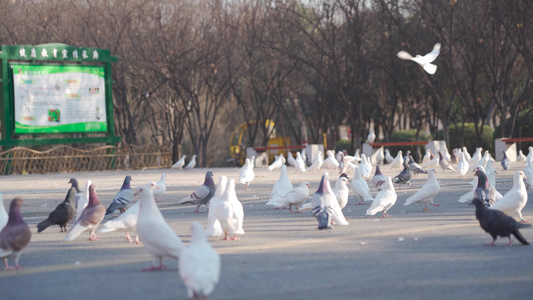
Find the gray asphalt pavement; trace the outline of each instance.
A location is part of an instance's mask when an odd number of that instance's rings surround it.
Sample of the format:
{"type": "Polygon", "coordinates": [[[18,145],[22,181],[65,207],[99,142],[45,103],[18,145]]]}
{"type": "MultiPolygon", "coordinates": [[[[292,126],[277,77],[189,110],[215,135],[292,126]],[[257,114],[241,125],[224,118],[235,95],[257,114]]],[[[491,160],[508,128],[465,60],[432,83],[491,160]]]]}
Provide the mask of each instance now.
{"type": "MultiPolygon", "coordinates": [[[[413,180],[413,187],[397,190],[398,202],[388,211],[393,217],[364,216],[369,205],[356,205],[352,194],[344,212],[350,223],[325,232],[317,230],[317,222],[309,211],[298,214],[266,206],[274,182],[278,179],[279,171],[256,169],[256,177],[247,191],[238,185],[237,194],[245,210],[244,228],[246,232],[239,241],[223,241],[214,236],[208,240],[221,255],[221,279],[210,299],[504,299],[533,297],[533,246],[522,246],[517,242],[508,248],[506,239],[499,239],[493,247],[482,246],[492,238],[481,229],[474,215],[474,207],[456,201],[471,188],[469,183],[474,177],[458,178],[458,173],[442,172],[439,166],[437,175],[442,189],[435,200],[441,207],[431,207],[432,212],[423,212],[423,205],[404,206],[404,201],[425,183],[426,175],[420,175],[413,180]]],[[[89,178],[97,185],[97,193],[102,203],[107,207],[127,174],[132,175],[132,187],[159,179],[162,172],[167,172],[167,192],[159,197],[159,205],[167,221],[186,244],[190,241],[190,221],[197,220],[206,225],[207,213],[196,214],[193,206],[177,206],[176,202],[202,184],[206,169],[183,171],[159,170],[67,173],[43,175],[4,176],[0,182],[6,208],[13,197],[19,196],[26,200],[22,212],[33,233],[31,241],[19,260],[24,270],[0,272],[0,299],[187,299],[186,290],[178,275],[176,259],[163,259],[169,269],[143,273],[141,269],[150,266],[150,257],[143,245],[131,245],[125,241],[123,232],[102,234],[97,242],[87,241],[88,233],[84,233],[73,242],[63,242],[64,234],[54,225],[38,235],[36,227],[66,196],[69,177],[77,177],[82,187],[89,178]]],[[[317,189],[322,173],[297,174],[289,167],[289,177],[295,186],[304,181],[310,181],[312,194],[317,189]]],[[[512,187],[512,177],[515,171],[523,169],[523,163],[514,163],[513,170],[497,174],[497,188],[503,194],[512,187]]],[[[220,175],[238,179],[239,168],[212,169],[217,183],[220,175]]],[[[525,220],[533,219],[533,204],[528,203],[523,211],[525,220]]],[[[400,171],[384,166],[381,172],[393,177],[400,171]]],[[[533,243],[533,229],[521,230],[526,239],[533,243]]],[[[330,171],[332,180],[337,178],[337,171],[330,171]]]]}

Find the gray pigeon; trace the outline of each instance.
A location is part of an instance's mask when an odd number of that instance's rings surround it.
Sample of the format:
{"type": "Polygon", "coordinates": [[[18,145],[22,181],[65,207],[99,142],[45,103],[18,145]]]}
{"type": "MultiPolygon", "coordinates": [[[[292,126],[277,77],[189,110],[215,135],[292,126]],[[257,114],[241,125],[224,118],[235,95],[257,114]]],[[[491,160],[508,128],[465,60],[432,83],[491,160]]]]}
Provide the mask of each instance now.
{"type": "Polygon", "coordinates": [[[24,202],[21,198],[16,198],[11,201],[9,212],[9,218],[7,224],[0,232],[0,258],[4,258],[5,270],[13,270],[14,268],[8,266],[8,257],[14,257],[15,268],[20,269],[18,262],[21,252],[27,245],[31,238],[31,232],[28,226],[22,218],[20,210],[24,202]]]}
{"type": "Polygon", "coordinates": [[[482,169],[478,168],[475,173],[475,176],[479,177],[478,178],[478,183],[476,188],[475,189],[474,193],[474,197],[479,198],[485,201],[485,205],[489,206],[493,205],[496,201],[496,197],[494,189],[490,186],[487,176],[487,175],[482,169]]]}
{"type": "Polygon", "coordinates": [[[386,176],[383,175],[380,169],[380,164],[376,165],[376,168],[374,176],[372,178],[372,182],[374,185],[378,190],[382,190],[383,188],[383,186],[387,179],[386,176]]]}
{"type": "Polygon", "coordinates": [[[407,185],[411,186],[410,180],[411,180],[413,176],[413,172],[408,166],[406,161],[404,159],[403,167],[404,165],[404,168],[397,176],[393,178],[394,183],[398,183],[399,184],[399,188],[401,188],[401,184],[409,184],[407,185]]]}
{"type": "Polygon", "coordinates": [[[498,236],[503,237],[508,237],[509,241],[508,246],[511,246],[512,242],[510,235],[514,235],[516,239],[524,245],[529,245],[528,241],[523,237],[519,231],[520,228],[528,227],[532,226],[529,224],[520,223],[513,219],[513,218],[498,210],[489,209],[485,206],[484,201],[479,198],[473,199],[473,203],[476,207],[476,218],[479,220],[481,228],[491,235],[494,240],[486,246],[493,246],[498,236]]]}
{"type": "MultiPolygon", "coordinates": [[[[312,199],[312,211],[318,222],[318,229],[321,230],[327,229],[331,229],[332,215],[332,208],[327,205],[327,197],[334,197],[334,194],[330,193],[331,189],[328,178],[328,174],[326,172],[322,177],[319,186],[318,190],[313,194],[312,199]]],[[[334,199],[330,201],[338,201],[334,199]]]]}
{"type": "Polygon", "coordinates": [[[216,190],[213,178],[213,174],[211,171],[207,171],[205,177],[203,185],[197,189],[197,190],[187,197],[179,201],[178,204],[193,204],[197,205],[196,210],[197,213],[200,213],[199,208],[202,205],[207,205],[210,200],[213,196],[216,190]]]}
{"type": "Polygon", "coordinates": [[[105,207],[102,205],[97,196],[93,184],[89,188],[89,200],[88,204],[82,212],[79,218],[74,225],[69,231],[63,241],[72,241],[76,239],[81,233],[87,230],[90,230],[90,236],[89,241],[95,241],[99,237],[95,235],[95,231],[103,219],[105,215],[105,207]]]}
{"type": "Polygon", "coordinates": [[[439,164],[443,170],[444,171],[449,170],[455,172],[457,172],[456,171],[451,164],[451,163],[446,160],[443,155],[442,152],[439,151],[438,153],[439,157],[439,164]]]}
{"type": "Polygon", "coordinates": [[[504,170],[508,170],[510,166],[511,162],[509,158],[507,156],[504,150],[503,152],[503,157],[501,161],[501,164],[504,170]]]}
{"type": "Polygon", "coordinates": [[[130,181],[132,180],[130,175],[127,175],[124,180],[123,184],[119,191],[116,194],[112,202],[106,211],[106,215],[112,214],[118,209],[122,213],[125,211],[129,204],[133,199],[133,192],[130,185],[130,181]]]}
{"type": "Polygon", "coordinates": [[[418,175],[419,173],[428,174],[428,171],[425,170],[421,168],[421,166],[417,163],[416,163],[411,155],[410,154],[408,159],[409,163],[409,168],[413,171],[414,175],[418,175]]]}
{"type": "Polygon", "coordinates": [[[55,210],[50,213],[47,219],[41,222],[37,226],[39,233],[43,231],[47,228],[52,225],[60,225],[60,232],[67,232],[66,227],[67,223],[71,221],[76,214],[75,200],[75,196],[77,192],[77,187],[78,183],[75,178],[71,178],[69,182],[72,184],[63,202],[58,205],[55,210]]]}

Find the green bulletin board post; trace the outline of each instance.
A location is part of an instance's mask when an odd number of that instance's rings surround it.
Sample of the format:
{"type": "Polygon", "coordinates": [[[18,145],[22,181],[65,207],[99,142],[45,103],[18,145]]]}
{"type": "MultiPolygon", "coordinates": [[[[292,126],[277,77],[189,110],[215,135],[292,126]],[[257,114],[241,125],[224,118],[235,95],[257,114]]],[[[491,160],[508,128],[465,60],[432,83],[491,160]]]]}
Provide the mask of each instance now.
{"type": "Polygon", "coordinates": [[[75,47],[63,44],[45,44],[43,45],[26,45],[2,46],[0,56],[2,67],[0,74],[0,84],[2,88],[0,95],[0,104],[1,134],[0,145],[8,149],[14,146],[85,143],[101,143],[112,144],[121,142],[121,137],[114,135],[111,63],[117,61],[117,56],[111,56],[109,49],[75,47]],[[63,136],[54,138],[46,137],[53,134],[63,136]],[[79,134],[83,137],[73,137],[79,134]]]}

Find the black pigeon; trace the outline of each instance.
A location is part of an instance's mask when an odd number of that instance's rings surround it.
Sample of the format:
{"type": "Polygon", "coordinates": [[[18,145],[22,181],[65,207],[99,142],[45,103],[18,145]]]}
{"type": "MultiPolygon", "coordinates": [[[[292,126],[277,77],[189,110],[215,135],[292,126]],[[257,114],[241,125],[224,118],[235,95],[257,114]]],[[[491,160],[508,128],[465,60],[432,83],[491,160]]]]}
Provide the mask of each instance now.
{"type": "Polygon", "coordinates": [[[52,225],[60,225],[60,232],[67,231],[66,228],[67,223],[76,215],[75,196],[77,192],[77,187],[78,183],[75,178],[71,178],[69,182],[71,185],[63,202],[58,205],[55,210],[50,213],[47,219],[41,222],[37,226],[39,233],[43,231],[47,228],[52,225]]]}
{"type": "Polygon", "coordinates": [[[503,153],[503,157],[501,161],[501,164],[504,170],[506,170],[510,167],[510,163],[511,163],[509,158],[507,156],[504,150],[503,153]]]}
{"type": "Polygon", "coordinates": [[[408,162],[404,160],[404,165],[403,163],[404,168],[397,176],[393,178],[394,183],[398,183],[400,189],[402,184],[408,184],[410,187],[411,185],[410,180],[411,180],[413,176],[413,172],[409,167],[407,163],[408,162]]]}
{"type": "Polygon", "coordinates": [[[416,163],[411,155],[409,155],[408,159],[409,163],[409,167],[413,172],[416,175],[420,174],[418,173],[428,174],[428,171],[425,170],[421,168],[421,166],[417,163],[416,163]]]}
{"type": "Polygon", "coordinates": [[[514,235],[516,239],[524,245],[529,245],[528,241],[523,237],[519,231],[519,228],[530,227],[531,224],[520,223],[513,219],[513,218],[498,210],[490,209],[486,207],[480,198],[474,198],[473,203],[476,207],[476,218],[479,220],[481,228],[491,235],[494,240],[486,246],[493,246],[498,236],[503,237],[508,237],[509,241],[508,246],[511,246],[512,242],[510,235],[514,235]]]}

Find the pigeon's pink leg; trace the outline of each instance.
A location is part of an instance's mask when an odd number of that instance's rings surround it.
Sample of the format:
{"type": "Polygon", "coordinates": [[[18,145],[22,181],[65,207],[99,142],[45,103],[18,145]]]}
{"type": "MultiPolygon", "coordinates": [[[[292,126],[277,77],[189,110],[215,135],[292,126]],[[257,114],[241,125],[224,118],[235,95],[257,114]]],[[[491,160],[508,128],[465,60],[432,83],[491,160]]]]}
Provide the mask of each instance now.
{"type": "Polygon", "coordinates": [[[237,237],[237,235],[236,233],[232,239],[233,240],[239,240],[241,239],[237,237]]]}
{"type": "Polygon", "coordinates": [[[228,240],[227,235],[229,233],[225,232],[225,237],[220,240],[228,240]]]}
{"type": "Polygon", "coordinates": [[[484,246],[493,246],[495,242],[495,238],[491,243],[488,244],[484,244],[484,246]]]}
{"type": "Polygon", "coordinates": [[[203,213],[199,211],[199,207],[196,208],[196,213],[203,213]]]}
{"type": "Polygon", "coordinates": [[[129,232],[126,232],[126,235],[125,238],[127,242],[128,240],[130,244],[134,242],[133,241],[130,235],[129,236],[129,232]]]}
{"type": "Polygon", "coordinates": [[[523,219],[522,220],[521,218],[520,223],[532,223],[529,221],[527,221],[523,219]]]}
{"type": "Polygon", "coordinates": [[[289,207],[290,212],[293,213],[294,213],[292,210],[292,204],[290,204],[289,207]]]}
{"type": "Polygon", "coordinates": [[[387,212],[383,212],[382,217],[382,218],[386,218],[391,216],[393,215],[389,215],[387,212]]]}
{"type": "Polygon", "coordinates": [[[511,246],[512,245],[512,241],[510,235],[509,237],[509,244],[508,242],[507,246],[511,246]]]}
{"type": "Polygon", "coordinates": [[[168,268],[166,266],[162,264],[162,257],[157,258],[159,259],[159,266],[156,267],[152,265],[151,264],[150,268],[145,268],[141,270],[143,271],[147,271],[160,270],[168,268]]]}
{"type": "Polygon", "coordinates": [[[10,267],[9,268],[7,257],[4,258],[5,269],[6,271],[13,270],[16,268],[10,267]]]}
{"type": "Polygon", "coordinates": [[[137,244],[142,244],[141,240],[140,242],[139,240],[139,236],[137,235],[134,243],[137,244]]]}
{"type": "Polygon", "coordinates": [[[93,233],[91,233],[89,240],[92,241],[96,241],[99,237],[93,233]]]}
{"type": "Polygon", "coordinates": [[[430,204],[436,207],[440,206],[440,204],[436,204],[432,203],[430,204]]]}

